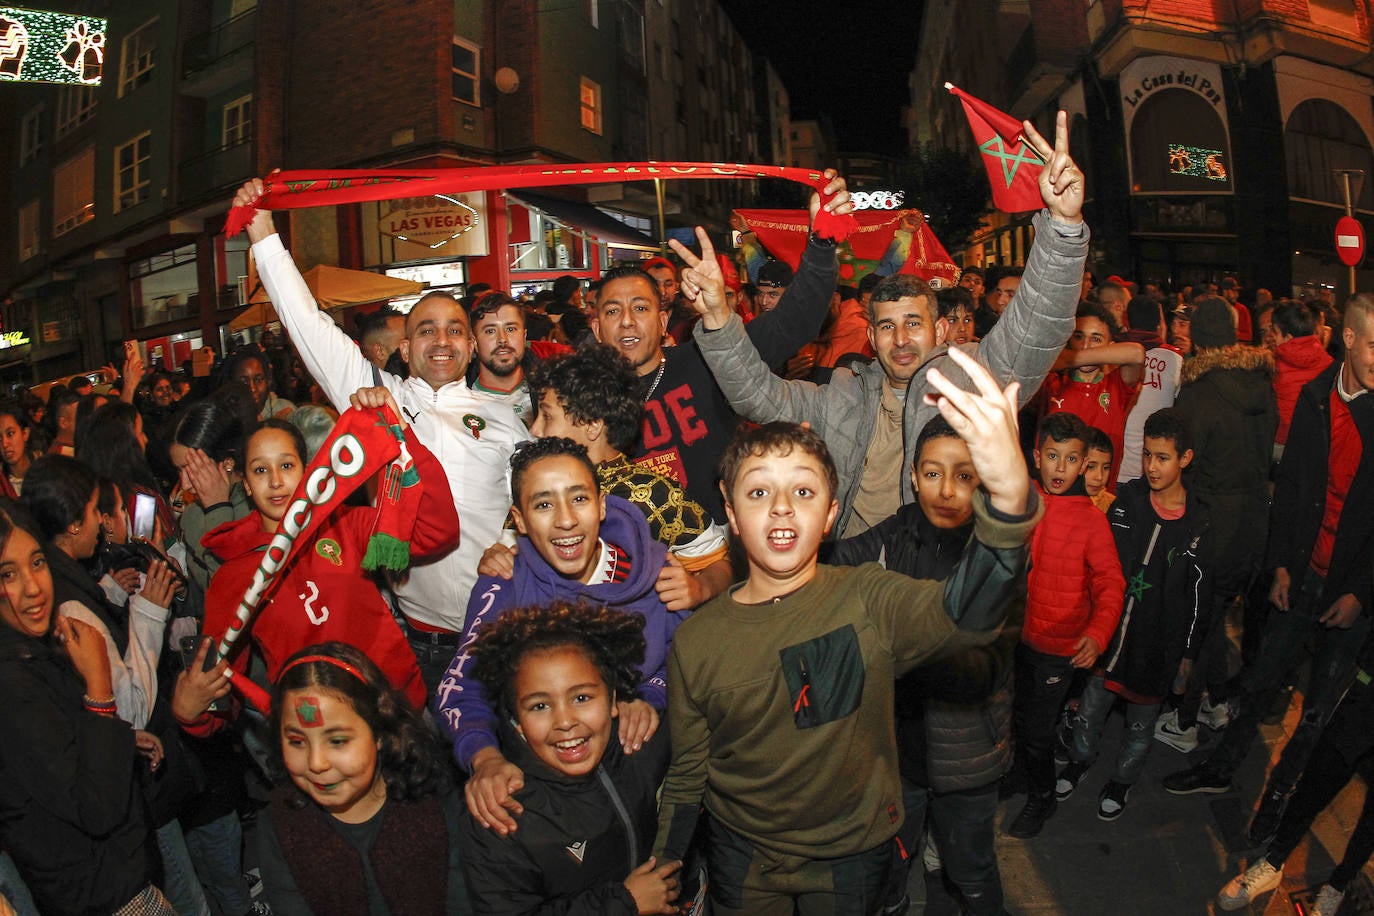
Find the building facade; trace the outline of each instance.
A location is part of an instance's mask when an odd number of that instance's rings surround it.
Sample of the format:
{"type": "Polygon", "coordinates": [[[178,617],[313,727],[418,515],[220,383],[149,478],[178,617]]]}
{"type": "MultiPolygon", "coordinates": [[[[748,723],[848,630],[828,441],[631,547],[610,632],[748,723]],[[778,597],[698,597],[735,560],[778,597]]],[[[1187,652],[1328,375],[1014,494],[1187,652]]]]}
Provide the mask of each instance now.
{"type": "MultiPolygon", "coordinates": [[[[755,58],[715,0],[384,0],[365,4],[320,4],[275,0],[72,0],[64,9],[108,19],[103,84],[90,88],[31,83],[0,84],[0,118],[20,141],[0,151],[0,201],[19,217],[0,231],[0,382],[32,382],[101,365],[119,353],[122,339],[141,339],[161,365],[179,366],[197,345],[225,346],[227,327],[253,293],[246,241],[221,232],[229,201],[240,182],[278,168],[445,168],[496,164],[666,160],[760,162],[758,136],[785,136],[786,95],[770,70],[756,78],[755,58]]],[[[477,280],[520,292],[566,272],[592,277],[611,257],[637,257],[656,249],[667,219],[718,221],[752,194],[748,182],[682,181],[471,194],[443,202],[430,198],[280,212],[276,220],[302,269],[318,264],[385,272],[460,291],[477,280]]],[[[772,161],[785,161],[769,142],[772,161]]]]}
{"type": "MultiPolygon", "coordinates": [[[[1088,178],[1088,214],[1094,229],[1092,260],[1099,271],[1179,288],[1235,274],[1247,288],[1266,287],[1278,295],[1300,293],[1316,285],[1335,286],[1339,298],[1350,291],[1349,271],[1335,258],[1334,225],[1345,212],[1344,171],[1368,176],[1351,203],[1367,234],[1374,225],[1374,63],[1369,0],[1251,0],[1225,5],[1137,0],[1046,0],[1030,4],[1006,2],[946,3],[928,8],[919,66],[913,74],[912,139],[968,145],[968,131],[957,103],[940,88],[946,80],[1048,130],[1057,107],[1070,113],[1072,147],[1088,178]],[[935,10],[955,20],[940,28],[935,10]]],[[[997,214],[965,257],[972,263],[1020,263],[1029,239],[1024,217],[997,214]]],[[[1374,282],[1374,274],[1362,271],[1357,283],[1374,282]]]]}

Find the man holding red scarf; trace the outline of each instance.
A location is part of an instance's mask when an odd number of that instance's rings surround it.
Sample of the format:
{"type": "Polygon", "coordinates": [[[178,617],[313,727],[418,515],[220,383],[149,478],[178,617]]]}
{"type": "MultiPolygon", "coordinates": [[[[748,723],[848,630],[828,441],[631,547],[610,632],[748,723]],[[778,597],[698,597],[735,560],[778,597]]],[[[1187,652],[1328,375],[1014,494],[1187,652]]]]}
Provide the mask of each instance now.
{"type": "MultiPolygon", "coordinates": [[[[447,293],[432,293],[421,298],[408,314],[399,352],[411,370],[405,381],[374,367],[330,317],[320,310],[274,227],[270,211],[257,210],[247,228],[262,283],[307,368],[337,408],[347,409],[350,395],[360,388],[380,384],[390,390],[417,436],[442,463],[461,519],[461,536],[454,550],[439,560],[412,568],[406,581],[396,586],[396,595],[427,686],[432,692],[454,655],[481,551],[498,540],[509,506],[509,459],[516,446],[528,438],[527,430],[508,405],[475,395],[464,376],[476,345],[465,310],[447,293]]],[[[254,206],[263,194],[262,180],[252,179],[241,187],[234,200],[235,206],[254,206]]]]}

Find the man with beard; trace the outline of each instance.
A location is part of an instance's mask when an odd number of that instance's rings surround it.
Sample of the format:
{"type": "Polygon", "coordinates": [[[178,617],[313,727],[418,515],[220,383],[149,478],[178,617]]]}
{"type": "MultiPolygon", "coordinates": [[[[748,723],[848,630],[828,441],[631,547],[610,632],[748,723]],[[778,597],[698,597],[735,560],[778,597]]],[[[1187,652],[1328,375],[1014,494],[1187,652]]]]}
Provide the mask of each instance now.
{"type": "Polygon", "coordinates": [[[467,379],[475,395],[507,404],[527,427],[534,421],[538,406],[529,389],[526,377],[538,361],[572,352],[572,347],[552,341],[527,341],[524,308],[503,292],[489,292],[479,298],[469,314],[476,343],[476,361],[468,366],[467,379]]]}
{"type": "MultiPolygon", "coordinates": [[[[391,391],[415,434],[441,462],[462,521],[461,538],[454,551],[437,560],[412,567],[395,589],[406,631],[428,687],[434,690],[456,651],[481,551],[497,540],[509,509],[509,458],[529,434],[510,408],[473,392],[465,376],[476,346],[466,311],[450,294],[435,291],[421,298],[408,313],[398,351],[411,372],[405,381],[374,366],[329,316],[320,310],[274,228],[270,211],[258,210],[247,229],[262,282],[305,366],[337,408],[348,409],[350,395],[362,387],[384,385],[391,391]]],[[[264,190],[261,181],[255,178],[239,188],[234,205],[256,205],[264,190]]]]}

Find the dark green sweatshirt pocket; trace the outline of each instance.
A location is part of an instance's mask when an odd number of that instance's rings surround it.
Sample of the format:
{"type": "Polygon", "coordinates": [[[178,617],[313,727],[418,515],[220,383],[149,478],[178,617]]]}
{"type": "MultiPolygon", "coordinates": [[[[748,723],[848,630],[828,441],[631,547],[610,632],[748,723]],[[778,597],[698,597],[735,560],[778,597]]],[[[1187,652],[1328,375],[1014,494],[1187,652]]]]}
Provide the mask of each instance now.
{"type": "Polygon", "coordinates": [[[857,709],[863,693],[865,673],[857,632],[851,624],[800,644],[780,649],[780,660],[793,705],[794,720],[798,728],[808,728],[839,720],[857,709]]]}

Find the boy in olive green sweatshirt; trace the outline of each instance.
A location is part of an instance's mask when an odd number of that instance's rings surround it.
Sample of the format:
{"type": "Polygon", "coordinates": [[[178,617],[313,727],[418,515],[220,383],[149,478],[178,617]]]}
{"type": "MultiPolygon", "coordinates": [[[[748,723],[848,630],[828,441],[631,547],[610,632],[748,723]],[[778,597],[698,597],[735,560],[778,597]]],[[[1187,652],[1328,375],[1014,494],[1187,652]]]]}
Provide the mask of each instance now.
{"type": "Polygon", "coordinates": [[[790,914],[798,903],[805,912],[873,912],[880,902],[903,811],[894,744],[893,679],[939,653],[993,639],[1014,593],[1024,586],[1026,543],[1040,511],[1017,446],[1015,385],[1001,392],[989,374],[961,352],[949,354],[973,378],[978,392],[961,391],[934,368],[929,375],[941,412],[966,442],[985,489],[975,500],[975,537],[947,582],[917,581],[870,564],[857,568],[819,566],[816,552],[837,514],[835,469],[822,440],[803,426],[777,422],[738,435],[721,462],[722,487],[731,528],[749,556],[749,579],[705,605],[679,628],[669,659],[669,721],[674,758],[664,786],[656,851],[661,861],[684,856],[703,804],[710,820],[705,852],[715,913],[790,914]]]}

